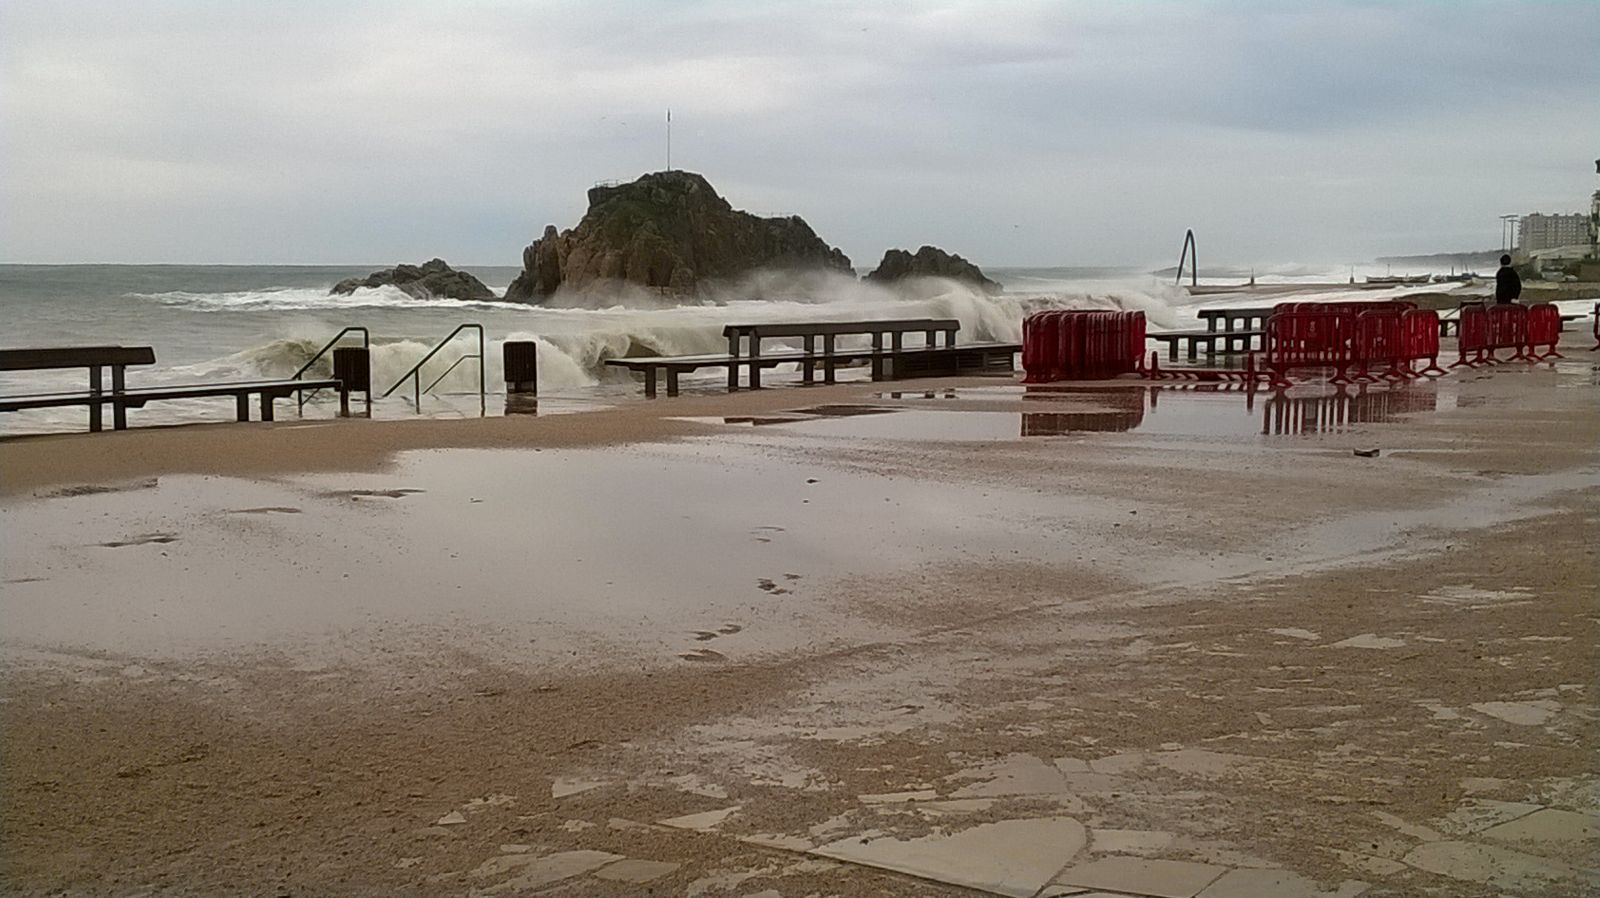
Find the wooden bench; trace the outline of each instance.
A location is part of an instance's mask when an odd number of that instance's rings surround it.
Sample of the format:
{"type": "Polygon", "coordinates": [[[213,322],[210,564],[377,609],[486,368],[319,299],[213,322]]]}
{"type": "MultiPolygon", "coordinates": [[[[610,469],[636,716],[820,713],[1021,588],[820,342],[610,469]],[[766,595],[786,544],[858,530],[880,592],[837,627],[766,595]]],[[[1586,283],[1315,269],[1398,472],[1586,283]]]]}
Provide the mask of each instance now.
{"type": "MultiPolygon", "coordinates": [[[[46,405],[15,405],[28,397],[0,397],[0,411],[11,411],[23,408],[82,404],[89,406],[89,428],[92,433],[102,430],[102,404],[94,399],[104,392],[104,369],[110,369],[112,392],[121,392],[125,386],[125,368],[131,365],[151,365],[156,362],[153,347],[83,346],[24,349],[0,349],[0,371],[60,370],[82,368],[88,369],[88,390],[82,393],[64,394],[48,394],[57,399],[46,405]],[[79,397],[81,401],[70,402],[58,401],[67,396],[79,397]]],[[[120,407],[113,406],[114,429],[126,428],[125,411],[120,407]]]]}
{"type": "MultiPolygon", "coordinates": [[[[626,369],[643,374],[646,398],[658,396],[658,376],[664,372],[668,397],[679,395],[679,375],[704,368],[751,366],[768,369],[790,362],[812,367],[820,362],[825,367],[825,382],[834,383],[833,367],[838,364],[880,358],[883,364],[875,368],[875,380],[920,376],[942,376],[985,371],[1014,371],[1015,354],[1020,351],[1020,344],[995,342],[945,347],[903,349],[897,354],[878,353],[869,348],[837,350],[830,356],[807,355],[803,350],[782,350],[755,357],[718,354],[607,359],[605,365],[626,369]]],[[[805,383],[816,383],[813,375],[805,383]]]]}
{"type": "Polygon", "coordinates": [[[1236,330],[1236,325],[1243,325],[1238,330],[1259,330],[1263,328],[1266,320],[1275,311],[1273,306],[1251,307],[1204,309],[1196,311],[1197,317],[1206,324],[1208,331],[1217,331],[1219,322],[1223,324],[1223,330],[1230,332],[1236,330]]]}
{"type": "Polygon", "coordinates": [[[1199,347],[1204,344],[1207,356],[1218,354],[1217,343],[1223,344],[1222,355],[1251,351],[1251,341],[1264,339],[1265,329],[1221,331],[1205,330],[1172,331],[1147,333],[1146,339],[1167,343],[1169,359],[1176,360],[1180,343],[1187,342],[1187,359],[1192,361],[1197,358],[1199,347]]]}
{"type": "MultiPolygon", "coordinates": [[[[814,383],[814,365],[820,360],[824,370],[824,383],[834,384],[834,364],[843,358],[836,348],[836,338],[842,336],[870,336],[872,351],[867,356],[855,355],[850,360],[871,359],[874,380],[884,379],[884,337],[890,340],[889,352],[897,357],[907,352],[903,345],[906,333],[923,334],[924,350],[936,349],[936,337],[942,334],[945,348],[952,348],[961,324],[957,319],[890,319],[870,321],[773,323],[727,325],[723,335],[728,341],[728,357],[760,360],[762,340],[800,337],[804,343],[799,360],[804,384],[814,383]],[[822,353],[816,354],[816,340],[821,337],[822,353]]],[[[760,389],[760,369],[771,366],[754,363],[747,365],[750,389],[760,389]]],[[[738,391],[738,364],[729,364],[728,392],[738,391]]]]}
{"type": "Polygon", "coordinates": [[[131,364],[153,364],[155,360],[152,347],[73,347],[0,350],[0,371],[43,370],[85,367],[90,368],[90,385],[87,391],[0,396],[0,412],[57,407],[88,406],[90,432],[102,430],[102,407],[109,404],[112,408],[114,430],[126,429],[126,408],[143,408],[147,402],[178,399],[231,396],[235,397],[237,421],[249,421],[249,398],[258,395],[261,421],[273,421],[273,401],[303,390],[337,389],[341,382],[336,379],[280,380],[155,386],[127,389],[123,368],[131,364]],[[112,387],[110,391],[103,390],[101,368],[112,368],[112,387]]]}
{"type": "Polygon", "coordinates": [[[955,335],[961,325],[954,319],[899,319],[871,321],[742,324],[726,326],[723,333],[729,340],[729,353],[680,356],[660,356],[608,359],[604,364],[644,374],[646,397],[656,397],[658,375],[665,372],[669,397],[678,395],[680,374],[704,368],[727,367],[729,392],[738,391],[740,368],[748,371],[750,389],[761,388],[761,371],[791,362],[800,365],[804,384],[816,383],[816,367],[822,367],[824,383],[834,384],[836,366],[865,360],[871,363],[873,381],[903,377],[952,375],[978,371],[1011,371],[1021,344],[996,342],[955,345],[955,335]],[[804,348],[762,352],[762,340],[799,337],[804,348]],[[871,347],[840,349],[836,343],[839,336],[870,336],[871,347]],[[906,347],[903,340],[906,334],[922,334],[921,346],[906,347]]]}

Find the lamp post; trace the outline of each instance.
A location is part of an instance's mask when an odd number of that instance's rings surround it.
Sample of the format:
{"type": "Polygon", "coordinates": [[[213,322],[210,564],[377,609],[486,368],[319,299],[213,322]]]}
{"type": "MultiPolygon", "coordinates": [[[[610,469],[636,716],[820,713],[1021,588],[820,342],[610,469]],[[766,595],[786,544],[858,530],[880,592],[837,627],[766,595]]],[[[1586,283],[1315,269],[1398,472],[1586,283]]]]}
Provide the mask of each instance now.
{"type": "Polygon", "coordinates": [[[1515,214],[1500,215],[1502,223],[1502,252],[1510,252],[1515,249],[1516,241],[1516,234],[1514,224],[1520,217],[1515,214]]]}

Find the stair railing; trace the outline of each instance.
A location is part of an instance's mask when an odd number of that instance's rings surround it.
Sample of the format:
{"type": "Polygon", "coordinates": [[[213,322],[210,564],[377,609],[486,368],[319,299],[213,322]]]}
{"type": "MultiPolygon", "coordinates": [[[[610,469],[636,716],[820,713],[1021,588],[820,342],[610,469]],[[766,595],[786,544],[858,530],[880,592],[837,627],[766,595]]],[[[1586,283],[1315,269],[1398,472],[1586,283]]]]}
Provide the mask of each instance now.
{"type": "Polygon", "coordinates": [[[420,398],[423,392],[429,392],[465,360],[474,359],[478,361],[479,373],[480,411],[486,411],[485,337],[483,327],[475,323],[465,323],[460,325],[430,350],[426,355],[391,386],[381,394],[379,398],[386,398],[393,393],[409,379],[414,384],[414,406],[420,413],[420,398]],[[445,371],[424,389],[420,382],[420,372],[423,366],[448,345],[461,333],[469,329],[476,330],[478,350],[475,354],[464,354],[453,361],[445,371]]]}

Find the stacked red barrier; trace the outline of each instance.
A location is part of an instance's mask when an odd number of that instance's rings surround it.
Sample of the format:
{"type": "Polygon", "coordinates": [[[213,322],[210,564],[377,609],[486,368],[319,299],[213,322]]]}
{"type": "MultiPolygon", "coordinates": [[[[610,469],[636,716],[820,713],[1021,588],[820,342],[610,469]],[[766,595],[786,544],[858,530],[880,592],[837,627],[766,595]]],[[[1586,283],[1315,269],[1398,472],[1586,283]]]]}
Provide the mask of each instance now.
{"type": "Polygon", "coordinates": [[[1023,323],[1023,362],[1025,383],[1039,383],[1069,379],[1104,379],[1140,370],[1145,342],[1145,320],[1143,312],[1056,310],[1031,314],[1023,323]]]}

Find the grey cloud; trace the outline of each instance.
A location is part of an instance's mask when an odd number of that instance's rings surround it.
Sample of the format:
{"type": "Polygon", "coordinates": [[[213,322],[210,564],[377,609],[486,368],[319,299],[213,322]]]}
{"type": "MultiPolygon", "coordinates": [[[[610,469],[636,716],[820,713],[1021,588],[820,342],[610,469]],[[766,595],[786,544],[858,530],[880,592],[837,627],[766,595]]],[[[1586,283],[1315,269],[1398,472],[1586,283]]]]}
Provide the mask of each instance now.
{"type": "Polygon", "coordinates": [[[1499,212],[1579,204],[1594,187],[1587,162],[1600,152],[1600,4],[1588,3],[821,3],[107,3],[10,1],[0,12],[0,258],[23,260],[382,262],[437,253],[467,263],[510,264],[544,222],[575,222],[589,184],[661,167],[664,108],[674,108],[675,164],[703,171],[741,207],[801,214],[858,260],[872,261],[887,245],[937,241],[988,264],[1115,263],[1164,259],[1184,226],[1197,226],[1219,260],[1358,259],[1380,252],[1495,244],[1499,212]]]}

